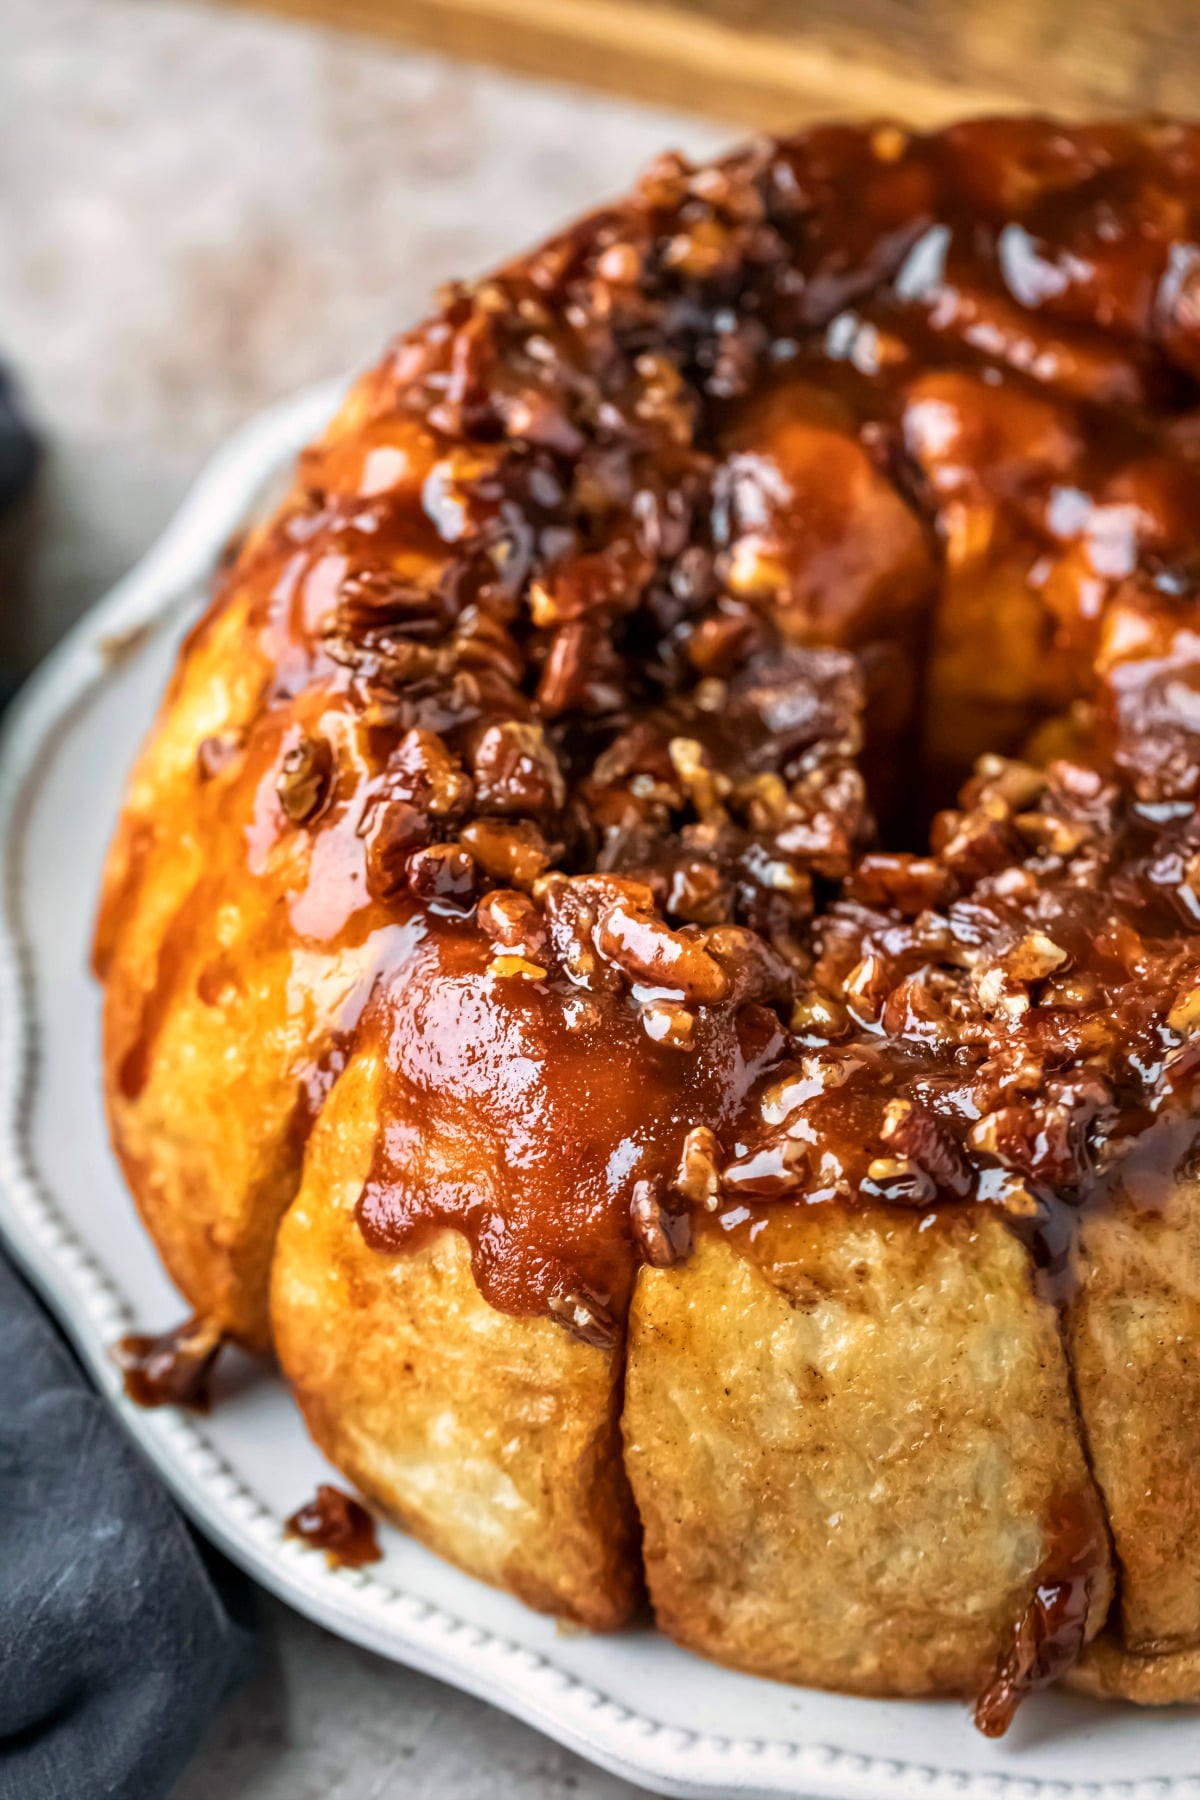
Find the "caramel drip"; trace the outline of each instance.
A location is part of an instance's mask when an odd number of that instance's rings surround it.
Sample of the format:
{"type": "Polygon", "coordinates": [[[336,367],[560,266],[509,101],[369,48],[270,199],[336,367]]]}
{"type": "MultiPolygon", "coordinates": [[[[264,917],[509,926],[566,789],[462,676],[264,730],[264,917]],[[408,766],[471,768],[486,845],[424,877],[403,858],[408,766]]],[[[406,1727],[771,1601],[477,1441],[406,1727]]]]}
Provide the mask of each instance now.
{"type": "Polygon", "coordinates": [[[985,1735],[995,1738],[1006,1734],[1023,1699],[1058,1680],[1075,1662],[1084,1644],[1090,1602],[1098,1573],[1105,1564],[1105,1547],[1090,1510],[1077,1499],[1065,1498],[1052,1509],[1049,1521],[1049,1549],[1037,1575],[1034,1593],[1014,1627],[1012,1643],[999,1659],[994,1673],[975,1703],[975,1725],[985,1735]]]}
{"type": "Polygon", "coordinates": [[[320,1484],[314,1497],[286,1520],[285,1532],[310,1547],[324,1550],[330,1567],[359,1568],[382,1559],[372,1516],[360,1502],[333,1485],[320,1484]]]}
{"type": "Polygon", "coordinates": [[[175,1405],[201,1412],[207,1411],[210,1403],[209,1380],[223,1341],[220,1330],[210,1321],[197,1316],[160,1335],[128,1334],[117,1342],[111,1354],[123,1372],[126,1395],[138,1405],[148,1407],[175,1405]]]}

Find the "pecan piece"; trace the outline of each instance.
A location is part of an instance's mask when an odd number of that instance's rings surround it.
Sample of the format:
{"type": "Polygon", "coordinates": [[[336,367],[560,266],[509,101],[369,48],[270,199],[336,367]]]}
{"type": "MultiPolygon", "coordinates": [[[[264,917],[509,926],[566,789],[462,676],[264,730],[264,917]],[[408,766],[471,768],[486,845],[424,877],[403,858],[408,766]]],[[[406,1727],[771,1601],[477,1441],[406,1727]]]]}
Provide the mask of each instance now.
{"type": "Polygon", "coordinates": [[[719,1160],[722,1154],[719,1142],[712,1130],[704,1126],[697,1126],[688,1131],[683,1142],[679,1163],[672,1186],[683,1198],[710,1211],[716,1210],[720,1181],[719,1160]]]}
{"type": "Polygon", "coordinates": [[[282,810],[290,822],[297,825],[311,823],[323,809],[329,797],[333,765],[332,749],[327,740],[304,735],[284,753],[277,783],[277,793],[282,810]]]}
{"type": "Polygon", "coordinates": [[[531,953],[544,951],[548,941],[548,934],[540,910],[527,894],[511,889],[497,889],[486,895],[480,903],[477,915],[479,925],[489,938],[507,950],[531,953]]]}
{"type": "Polygon", "coordinates": [[[583,1290],[553,1294],[548,1301],[548,1309],[552,1317],[566,1328],[572,1335],[601,1350],[610,1350],[615,1346],[618,1334],[617,1323],[610,1309],[594,1295],[583,1290]]]}
{"type": "Polygon", "coordinates": [[[1042,931],[1035,930],[1028,933],[1003,958],[1004,967],[1015,980],[1024,982],[1040,980],[1062,967],[1068,960],[1068,954],[1042,931]]]}
{"type": "Polygon", "coordinates": [[[1200,1030],[1200,982],[1193,982],[1188,984],[1176,998],[1167,1017],[1168,1028],[1182,1036],[1191,1036],[1200,1030]]]}
{"type": "Polygon", "coordinates": [[[486,875],[516,887],[531,887],[550,865],[551,853],[546,841],[536,826],[522,819],[506,822],[478,819],[462,829],[459,839],[486,875]]]}
{"type": "Polygon", "coordinates": [[[951,870],[934,858],[901,853],[875,852],[862,857],[849,882],[848,889],[851,896],[870,905],[894,908],[906,917],[914,918],[923,911],[943,907],[956,897],[958,885],[951,870]]]}
{"type": "Polygon", "coordinates": [[[963,1199],[970,1193],[972,1183],[971,1173],[965,1157],[947,1127],[929,1110],[906,1100],[893,1100],[887,1104],[881,1136],[893,1157],[925,1172],[939,1190],[963,1199]]]}
{"type": "Polygon", "coordinates": [[[802,1038],[816,1038],[820,1040],[836,1039],[845,1035],[851,1026],[847,1010],[836,999],[813,986],[793,1003],[790,1021],[792,1032],[802,1038]]]}
{"type": "Polygon", "coordinates": [[[466,910],[473,903],[477,886],[477,872],[472,857],[456,844],[435,844],[411,853],[407,863],[407,878],[412,892],[421,899],[446,902],[466,910]]]}
{"type": "Polygon", "coordinates": [[[560,810],[566,798],[566,788],[561,769],[541,725],[510,720],[487,726],[475,747],[473,763],[478,803],[483,811],[505,815],[545,816],[560,810]]]}
{"type": "Polygon", "coordinates": [[[662,1268],[672,1267],[687,1256],[691,1246],[691,1224],[688,1215],[669,1212],[663,1205],[654,1184],[646,1179],[635,1182],[630,1205],[630,1218],[635,1243],[644,1261],[653,1267],[662,1268]]]}
{"type": "Polygon", "coordinates": [[[404,734],[389,759],[387,769],[387,786],[392,793],[409,801],[436,819],[459,817],[469,809],[473,796],[473,783],[438,734],[428,729],[414,728],[404,734]]]}
{"type": "Polygon", "coordinates": [[[642,1026],[652,1041],[679,1050],[690,1050],[693,1046],[695,1022],[695,1014],[687,1008],[671,1002],[658,1000],[650,1002],[641,1009],[642,1026]]]}
{"type": "Polygon", "coordinates": [[[675,736],[669,741],[668,750],[672,766],[702,821],[720,824],[728,817],[724,803],[732,789],[729,779],[713,769],[710,758],[699,740],[675,736]]]}
{"type": "Polygon", "coordinates": [[[368,809],[358,831],[365,843],[367,887],[373,897],[385,903],[393,899],[407,884],[409,854],[428,843],[429,825],[426,815],[408,800],[381,798],[368,809]]]}
{"type": "Polygon", "coordinates": [[[686,1001],[711,1005],[725,998],[729,990],[729,978],[719,963],[708,953],[698,935],[672,929],[652,913],[620,901],[603,913],[593,934],[597,953],[636,980],[678,991],[686,1001]]]}
{"type": "Polygon", "coordinates": [[[978,1119],[968,1133],[971,1148],[990,1157],[1032,1182],[1060,1190],[1072,1188],[1085,1177],[1089,1164],[1085,1134],[1087,1121],[1070,1104],[1043,1101],[1002,1106],[978,1119]]]}
{"type": "Polygon", "coordinates": [[[936,1184],[928,1173],[908,1158],[901,1157],[889,1158],[874,1158],[868,1165],[867,1174],[862,1184],[862,1192],[891,1204],[918,1206],[929,1205],[936,1197],[936,1184]]]}

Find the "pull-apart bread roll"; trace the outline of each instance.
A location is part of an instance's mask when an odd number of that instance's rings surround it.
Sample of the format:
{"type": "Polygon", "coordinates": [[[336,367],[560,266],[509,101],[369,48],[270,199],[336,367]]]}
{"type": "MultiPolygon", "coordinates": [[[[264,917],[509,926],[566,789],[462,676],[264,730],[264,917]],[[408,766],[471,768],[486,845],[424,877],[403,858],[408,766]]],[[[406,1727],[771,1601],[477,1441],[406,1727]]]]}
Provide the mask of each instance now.
{"type": "Polygon", "coordinates": [[[1057,1679],[1146,1702],[1200,1698],[1200,824],[1200,132],[1170,125],[1074,128],[1017,119],[912,137],[896,127],[822,128],[696,169],[664,157],[632,194],[472,287],[458,287],[355,388],[274,518],[245,542],[190,640],[136,771],[110,857],[97,941],[112,1135],[144,1219],[197,1318],[189,1343],[274,1349],[318,1443],[381,1510],[463,1568],[595,1629],[629,1619],[645,1592],[663,1629],[713,1659],[778,1678],[868,1694],[973,1696],[983,1730],[1002,1731],[1024,1693],[1057,1679]]]}

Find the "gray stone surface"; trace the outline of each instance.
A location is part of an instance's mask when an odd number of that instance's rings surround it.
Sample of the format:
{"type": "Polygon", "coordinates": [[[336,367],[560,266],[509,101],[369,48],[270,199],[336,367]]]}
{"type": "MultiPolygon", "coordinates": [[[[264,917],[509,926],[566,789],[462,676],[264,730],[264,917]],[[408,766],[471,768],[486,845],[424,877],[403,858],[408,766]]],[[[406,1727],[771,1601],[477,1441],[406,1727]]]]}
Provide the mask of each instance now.
{"type": "MultiPolygon", "coordinates": [[[[442,278],[473,272],[625,183],[639,165],[668,143],[702,151],[723,137],[711,126],[249,15],[158,0],[4,0],[0,33],[0,352],[11,358],[52,449],[31,572],[31,641],[42,650],[149,545],[211,448],[252,411],[301,384],[364,362],[393,328],[415,319],[442,278]]],[[[257,1679],[227,1706],[179,1789],[179,1800],[362,1800],[381,1795],[488,1800],[522,1796],[615,1800],[634,1791],[472,1699],[354,1649],[268,1601],[270,1652],[257,1679]]]]}
{"type": "Polygon", "coordinates": [[[396,1794],[412,1800],[632,1800],[639,1790],[589,1765],[520,1723],[447,1686],[340,1641],[272,1600],[264,1606],[271,1629],[270,1657],[260,1675],[229,1703],[174,1795],[179,1800],[371,1800],[396,1794]]]}

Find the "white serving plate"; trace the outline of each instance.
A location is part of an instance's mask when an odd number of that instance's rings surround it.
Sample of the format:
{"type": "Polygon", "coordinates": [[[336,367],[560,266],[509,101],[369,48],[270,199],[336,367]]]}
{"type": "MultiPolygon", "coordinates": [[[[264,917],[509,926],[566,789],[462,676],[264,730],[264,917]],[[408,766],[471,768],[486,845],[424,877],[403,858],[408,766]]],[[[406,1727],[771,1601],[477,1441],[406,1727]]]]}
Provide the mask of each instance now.
{"type": "Polygon", "coordinates": [[[155,708],[181,635],[198,611],[220,547],[333,410],[341,389],[336,384],[304,393],[253,422],[216,457],[158,547],[80,624],[13,705],[0,749],[0,832],[4,873],[0,947],[0,1226],[10,1247],[59,1317],[98,1384],[195,1523],[262,1584],[336,1633],[484,1697],[629,1780],[670,1795],[807,1795],[839,1800],[964,1796],[971,1800],[1177,1800],[1200,1795],[1200,1735],[1197,1712],[1147,1713],[1058,1693],[1033,1699],[1000,1745],[977,1736],[962,1705],[870,1702],[788,1688],[716,1668],[676,1648],[647,1627],[604,1638],[570,1633],[452,1569],[395,1531],[380,1532],[386,1558],[368,1571],[329,1571],[322,1556],[282,1537],[282,1520],[333,1473],[308,1440],[285,1386],[243,1360],[229,1359],[221,1402],[209,1418],[137,1409],[126,1400],[106,1350],[123,1331],[176,1324],[183,1310],[135,1216],[107,1142],[99,1094],[98,993],[88,974],[88,942],[102,859],[130,761],[155,708]]]}

